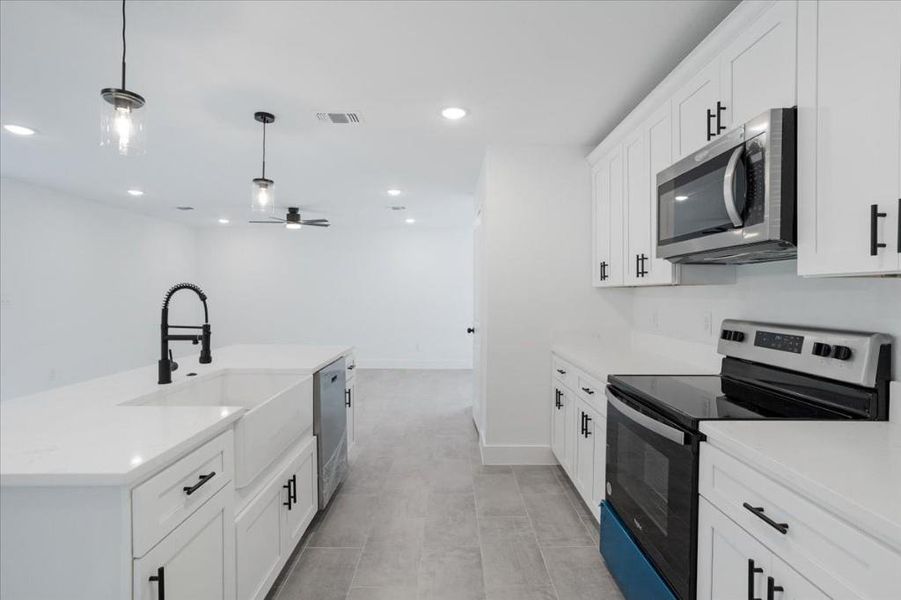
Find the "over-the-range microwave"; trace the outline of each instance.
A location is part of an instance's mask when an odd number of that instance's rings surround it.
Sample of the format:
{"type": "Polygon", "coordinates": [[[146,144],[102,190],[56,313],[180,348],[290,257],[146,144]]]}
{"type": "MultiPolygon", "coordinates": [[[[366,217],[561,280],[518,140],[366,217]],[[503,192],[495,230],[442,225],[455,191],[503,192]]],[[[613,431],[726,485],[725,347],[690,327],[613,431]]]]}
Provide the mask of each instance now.
{"type": "Polygon", "coordinates": [[[689,155],[657,175],[657,209],[658,213],[657,256],[678,263],[711,264],[738,264],[790,259],[796,257],[796,108],[770,110],[722,135],[699,151],[689,155]]]}

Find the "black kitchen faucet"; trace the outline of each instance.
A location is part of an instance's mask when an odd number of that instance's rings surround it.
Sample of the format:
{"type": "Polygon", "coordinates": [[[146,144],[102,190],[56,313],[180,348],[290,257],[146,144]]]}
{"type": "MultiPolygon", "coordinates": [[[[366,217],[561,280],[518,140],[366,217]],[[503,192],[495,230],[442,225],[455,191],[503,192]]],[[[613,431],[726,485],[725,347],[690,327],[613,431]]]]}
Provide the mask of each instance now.
{"type": "Polygon", "coordinates": [[[169,341],[190,341],[194,344],[202,343],[199,361],[202,365],[212,363],[210,348],[211,331],[208,319],[207,296],[197,285],[190,283],[179,283],[169,289],[166,294],[163,303],[161,313],[161,355],[158,364],[158,384],[168,384],[172,382],[171,374],[178,366],[172,358],[172,353],[169,347],[169,341]],[[168,325],[168,308],[170,300],[175,293],[183,289],[191,290],[197,294],[203,304],[204,312],[204,325],[168,325]],[[169,329],[201,329],[201,335],[183,334],[169,334],[169,329]]]}

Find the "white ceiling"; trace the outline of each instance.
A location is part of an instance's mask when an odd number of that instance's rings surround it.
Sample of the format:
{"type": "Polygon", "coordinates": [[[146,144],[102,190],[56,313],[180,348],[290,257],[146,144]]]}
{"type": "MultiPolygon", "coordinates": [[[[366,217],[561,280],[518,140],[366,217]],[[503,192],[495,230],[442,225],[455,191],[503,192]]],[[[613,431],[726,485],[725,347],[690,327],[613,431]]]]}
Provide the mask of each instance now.
{"type": "Polygon", "coordinates": [[[471,198],[485,145],[507,143],[594,145],[736,5],[735,1],[688,0],[631,2],[128,2],[128,87],[147,97],[148,151],[144,157],[122,158],[98,147],[101,87],[118,87],[120,53],[119,2],[0,2],[0,121],[35,127],[40,134],[27,139],[0,134],[0,173],[143,213],[211,227],[223,215],[238,223],[249,216],[250,181],[260,173],[260,127],[251,116],[255,110],[271,110],[278,118],[269,131],[267,174],[276,181],[278,203],[314,206],[337,226],[363,223],[393,225],[412,215],[423,226],[461,225],[471,221],[471,198]],[[320,124],[314,116],[318,111],[360,111],[365,121],[357,127],[320,124]],[[461,122],[446,122],[438,113],[446,105],[465,106],[472,114],[461,122]],[[386,205],[406,204],[408,214],[388,212],[386,205]],[[141,199],[125,195],[130,186],[147,191],[141,199]],[[383,192],[393,186],[406,192],[397,200],[383,192]],[[174,205],[195,205],[192,213],[174,211],[174,205]]]}

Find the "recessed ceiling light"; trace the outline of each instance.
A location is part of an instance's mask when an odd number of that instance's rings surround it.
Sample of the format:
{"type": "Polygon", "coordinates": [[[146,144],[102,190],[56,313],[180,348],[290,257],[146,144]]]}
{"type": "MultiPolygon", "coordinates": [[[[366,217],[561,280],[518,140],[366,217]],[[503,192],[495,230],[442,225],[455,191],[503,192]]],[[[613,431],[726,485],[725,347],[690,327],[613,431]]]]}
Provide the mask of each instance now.
{"type": "Polygon", "coordinates": [[[413,218],[407,218],[406,220],[405,218],[405,223],[409,224],[413,224],[417,221],[413,218]]]}
{"type": "Polygon", "coordinates": [[[684,201],[688,199],[688,196],[682,195],[678,195],[680,196],[675,196],[675,200],[678,201],[684,201]]]}
{"type": "Polygon", "coordinates": [[[30,136],[34,134],[35,130],[24,126],[13,124],[6,124],[2,126],[4,129],[13,134],[19,136],[30,136]]]}
{"type": "Polygon", "coordinates": [[[219,224],[226,225],[230,223],[230,220],[227,218],[219,218],[218,221],[219,224]]]}
{"type": "Polygon", "coordinates": [[[390,189],[389,188],[386,192],[389,196],[396,197],[401,195],[402,191],[398,189],[394,188],[390,189]]]}
{"type": "Polygon", "coordinates": [[[128,189],[127,192],[130,195],[136,197],[142,196],[145,193],[141,190],[132,188],[134,189],[128,189]]]}
{"type": "Polygon", "coordinates": [[[465,109],[458,107],[447,107],[442,110],[441,113],[443,117],[449,120],[459,120],[465,117],[468,113],[465,109]]]}

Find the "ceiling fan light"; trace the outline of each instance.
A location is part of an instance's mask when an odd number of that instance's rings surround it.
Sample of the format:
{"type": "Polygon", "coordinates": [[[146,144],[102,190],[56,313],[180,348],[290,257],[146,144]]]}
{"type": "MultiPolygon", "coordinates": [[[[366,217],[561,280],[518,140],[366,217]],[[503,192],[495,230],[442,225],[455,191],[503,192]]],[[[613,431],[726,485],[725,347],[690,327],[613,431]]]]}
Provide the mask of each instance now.
{"type": "Polygon", "coordinates": [[[274,181],[266,178],[254,178],[252,188],[252,200],[251,207],[254,212],[259,213],[274,213],[275,199],[274,181]]]}
{"type": "Polygon", "coordinates": [[[302,225],[299,223],[291,222],[287,222],[285,225],[286,229],[291,230],[298,230],[302,228],[302,225]]]}

